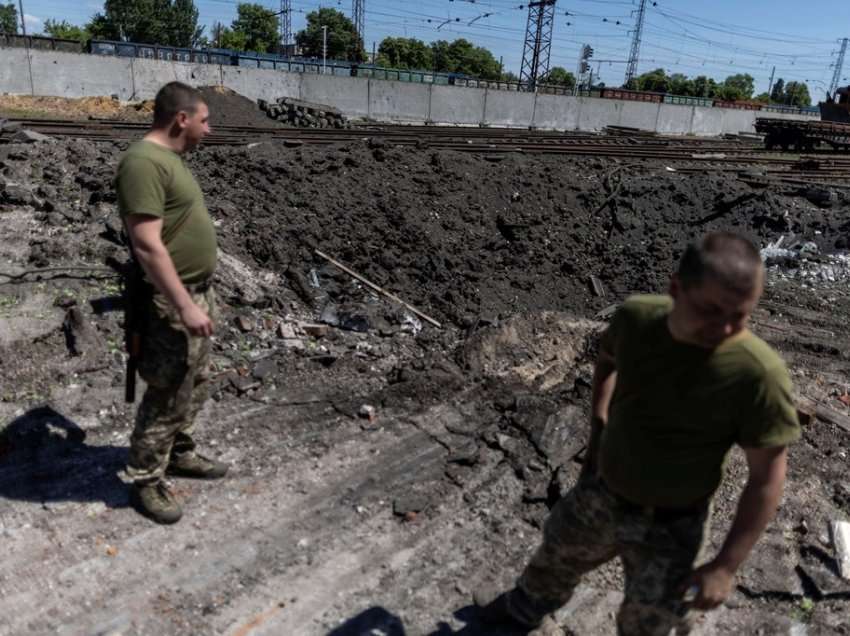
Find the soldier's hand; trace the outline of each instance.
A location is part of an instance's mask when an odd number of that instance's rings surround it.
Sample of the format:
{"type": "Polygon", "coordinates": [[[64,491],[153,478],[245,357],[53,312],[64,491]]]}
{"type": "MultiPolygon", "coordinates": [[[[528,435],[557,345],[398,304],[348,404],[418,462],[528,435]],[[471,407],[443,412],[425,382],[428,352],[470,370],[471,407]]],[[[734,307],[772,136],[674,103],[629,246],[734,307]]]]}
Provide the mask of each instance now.
{"type": "Polygon", "coordinates": [[[184,325],[190,333],[195,336],[208,337],[212,335],[213,331],[213,324],[207,313],[196,304],[192,303],[180,310],[180,318],[184,325]]]}
{"type": "Polygon", "coordinates": [[[694,608],[702,610],[711,610],[722,604],[731,593],[734,582],[735,572],[719,564],[711,562],[694,570],[683,587],[683,593],[694,588],[696,592],[691,604],[694,608]]]}

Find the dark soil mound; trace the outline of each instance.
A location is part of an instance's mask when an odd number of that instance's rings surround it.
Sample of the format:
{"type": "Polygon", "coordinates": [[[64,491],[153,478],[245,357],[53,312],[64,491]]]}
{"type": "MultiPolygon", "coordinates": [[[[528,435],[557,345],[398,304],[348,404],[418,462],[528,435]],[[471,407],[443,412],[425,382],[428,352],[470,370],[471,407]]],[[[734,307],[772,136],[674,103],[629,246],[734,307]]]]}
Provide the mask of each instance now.
{"type": "MultiPolygon", "coordinates": [[[[465,326],[477,320],[547,309],[590,315],[634,291],[664,291],[670,273],[687,242],[711,229],[729,229],[749,236],[762,246],[782,235],[815,242],[825,251],[846,245],[850,229],[850,200],[845,192],[837,193],[830,208],[819,208],[793,186],[754,187],[724,172],[687,174],[666,171],[664,164],[514,154],[498,158],[423,148],[387,146],[376,140],[337,146],[288,147],[270,142],[251,147],[204,148],[189,158],[218,224],[222,248],[261,266],[284,272],[299,290],[343,301],[348,280],[314,254],[316,248],[335,256],[362,274],[439,319],[465,326]],[[320,291],[304,283],[313,268],[318,272],[320,291]],[[589,280],[592,275],[602,281],[605,296],[595,293],[589,280]]],[[[80,201],[81,210],[58,210],[74,219],[96,221],[108,214],[114,198],[111,182],[120,147],[73,140],[49,146],[0,148],[10,182],[18,170],[42,174],[48,186],[34,196],[48,213],[66,201],[80,201]]]]}
{"type": "Polygon", "coordinates": [[[229,89],[218,86],[199,88],[210,110],[211,116],[211,124],[214,130],[216,125],[227,126],[262,127],[266,128],[278,126],[277,122],[270,119],[259,109],[257,103],[229,89]]]}

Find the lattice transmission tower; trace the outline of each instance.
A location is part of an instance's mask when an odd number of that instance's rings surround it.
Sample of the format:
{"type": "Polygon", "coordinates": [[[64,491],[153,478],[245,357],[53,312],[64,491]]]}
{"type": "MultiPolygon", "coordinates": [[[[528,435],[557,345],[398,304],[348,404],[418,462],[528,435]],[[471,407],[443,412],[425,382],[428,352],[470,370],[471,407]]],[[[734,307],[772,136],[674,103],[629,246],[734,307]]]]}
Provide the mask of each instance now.
{"type": "Polygon", "coordinates": [[[280,0],[279,29],[280,27],[280,39],[283,51],[288,53],[288,48],[294,44],[292,33],[292,0],[280,0]]]}
{"type": "Polygon", "coordinates": [[[637,74],[637,69],[639,58],[639,54],[646,11],[647,0],[640,0],[640,4],[638,9],[636,22],[630,54],[627,65],[624,86],[629,87],[630,82],[637,74]]]}
{"type": "Polygon", "coordinates": [[[835,69],[829,92],[833,96],[834,96],[841,82],[841,78],[843,71],[843,67],[848,44],[848,38],[843,38],[841,42],[841,47],[835,69]]]}
{"type": "Polygon", "coordinates": [[[520,75],[520,84],[524,86],[527,91],[534,91],[539,79],[548,75],[549,70],[556,0],[538,0],[528,4],[529,12],[520,75]]]}
{"type": "Polygon", "coordinates": [[[356,32],[361,40],[363,41],[365,47],[365,0],[352,0],[352,20],[354,24],[356,32]]]}

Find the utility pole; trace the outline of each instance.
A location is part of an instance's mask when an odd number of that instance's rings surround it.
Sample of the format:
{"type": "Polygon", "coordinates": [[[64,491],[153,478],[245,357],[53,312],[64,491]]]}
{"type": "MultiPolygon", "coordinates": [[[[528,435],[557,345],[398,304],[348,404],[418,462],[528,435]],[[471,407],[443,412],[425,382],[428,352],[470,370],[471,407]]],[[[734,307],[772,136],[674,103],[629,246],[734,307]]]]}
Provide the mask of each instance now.
{"type": "Polygon", "coordinates": [[[361,40],[365,43],[365,0],[352,0],[352,20],[354,24],[356,33],[361,40]]]}
{"type": "Polygon", "coordinates": [[[289,48],[293,43],[291,18],[292,20],[292,0],[280,0],[280,39],[283,52],[289,55],[289,48]]]}
{"type": "Polygon", "coordinates": [[[843,38],[841,41],[841,47],[838,59],[835,66],[835,70],[830,88],[830,95],[834,96],[840,84],[846,52],[848,44],[848,38],[843,38]]]}
{"type": "Polygon", "coordinates": [[[538,80],[548,75],[550,62],[551,49],[556,0],[537,0],[528,4],[528,17],[525,41],[520,74],[520,85],[525,84],[526,91],[534,91],[538,80]]]}
{"type": "Polygon", "coordinates": [[[770,103],[774,82],[775,72],[775,66],[773,66],[769,82],[768,99],[768,103],[770,103]]]}
{"type": "Polygon", "coordinates": [[[631,81],[637,74],[637,69],[639,58],[639,53],[646,10],[647,0],[640,0],[640,4],[637,13],[636,25],[633,34],[633,39],[628,63],[626,72],[624,85],[627,89],[631,81]]]}
{"type": "Polygon", "coordinates": [[[327,33],[328,27],[324,25],[322,26],[323,36],[323,56],[322,75],[326,74],[327,49],[327,33]]]}
{"type": "Polygon", "coordinates": [[[22,34],[25,38],[27,34],[26,32],[25,17],[22,1],[23,0],[19,0],[20,17],[22,32],[22,34]]]}

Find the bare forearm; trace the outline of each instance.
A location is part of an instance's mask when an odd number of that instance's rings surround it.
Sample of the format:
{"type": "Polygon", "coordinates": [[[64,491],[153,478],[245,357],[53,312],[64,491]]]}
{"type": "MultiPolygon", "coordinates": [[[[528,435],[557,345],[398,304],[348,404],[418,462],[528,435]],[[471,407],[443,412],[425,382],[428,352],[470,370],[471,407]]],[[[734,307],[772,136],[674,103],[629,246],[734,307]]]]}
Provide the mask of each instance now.
{"type": "Polygon", "coordinates": [[[735,519],[722,548],[714,562],[731,572],[735,572],[745,560],[763,532],[774,516],[781,498],[784,480],[759,483],[749,482],[743,492],[739,502],[735,519]]]}
{"type": "Polygon", "coordinates": [[[179,277],[169,254],[164,246],[136,246],[134,252],[138,261],[157,290],[164,295],[169,302],[178,309],[185,307],[193,301],[179,277]]]}
{"type": "Polygon", "coordinates": [[[591,414],[593,418],[598,418],[602,423],[607,422],[608,416],[608,410],[616,383],[616,371],[614,366],[609,362],[600,359],[596,365],[592,382],[591,407],[591,414]]]}

